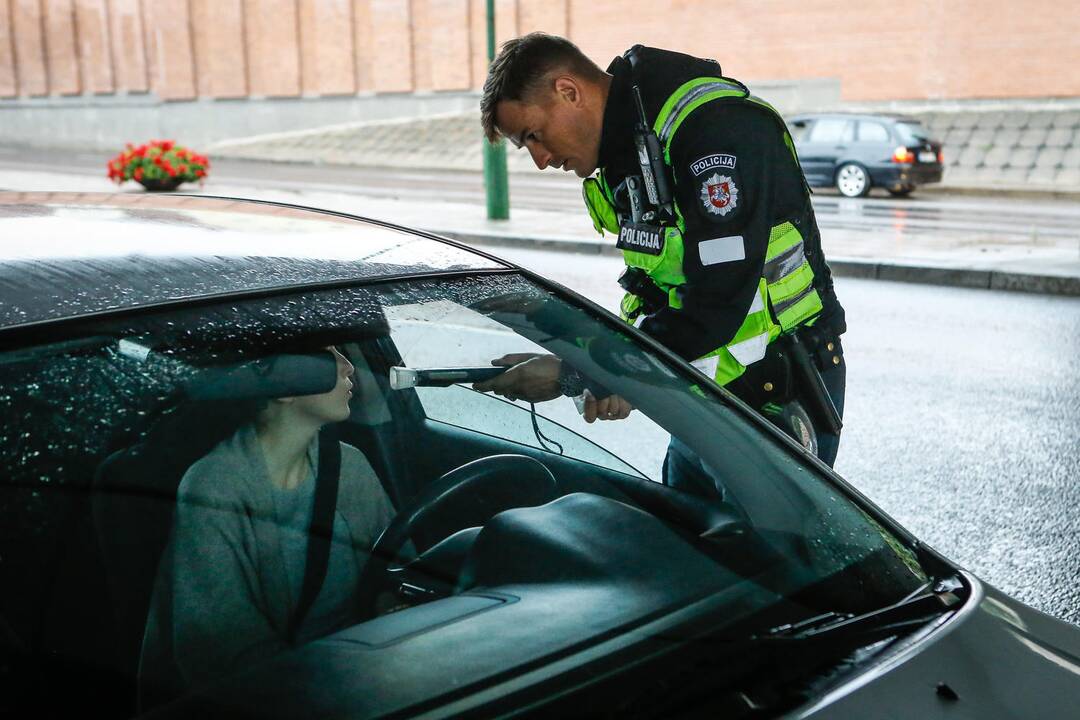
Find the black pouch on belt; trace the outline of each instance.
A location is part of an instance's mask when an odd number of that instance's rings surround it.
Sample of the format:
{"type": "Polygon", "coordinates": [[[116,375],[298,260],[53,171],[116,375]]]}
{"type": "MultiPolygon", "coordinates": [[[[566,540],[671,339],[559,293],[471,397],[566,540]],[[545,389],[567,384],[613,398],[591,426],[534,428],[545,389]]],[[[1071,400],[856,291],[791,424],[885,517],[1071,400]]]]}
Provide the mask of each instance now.
{"type": "Polygon", "coordinates": [[[800,328],[798,332],[819,370],[824,372],[840,364],[843,356],[843,348],[839,337],[832,330],[825,327],[820,327],[814,326],[800,328]]]}
{"type": "Polygon", "coordinates": [[[806,409],[820,426],[832,434],[839,434],[842,427],[842,421],[827,390],[818,365],[811,350],[804,341],[805,336],[801,332],[783,336],[780,341],[791,357],[793,374],[796,382],[799,386],[800,397],[805,403],[806,409]]]}
{"type": "Polygon", "coordinates": [[[787,353],[780,347],[780,343],[769,344],[765,357],[749,366],[741,376],[728,385],[728,389],[752,407],[758,409],[769,403],[783,404],[793,399],[795,393],[790,359],[787,353]]]}

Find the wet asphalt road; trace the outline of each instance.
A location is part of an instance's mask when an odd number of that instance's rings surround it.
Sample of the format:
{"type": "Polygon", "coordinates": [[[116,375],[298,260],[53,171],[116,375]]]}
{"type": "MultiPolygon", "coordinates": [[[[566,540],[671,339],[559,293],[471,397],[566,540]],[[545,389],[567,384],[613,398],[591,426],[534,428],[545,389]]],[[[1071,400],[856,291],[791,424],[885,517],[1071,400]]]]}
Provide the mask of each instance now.
{"type": "MultiPolygon", "coordinates": [[[[849,330],[843,339],[849,368],[844,430],[836,470],[917,536],[985,580],[1034,607],[1071,622],[1080,623],[1080,299],[840,278],[836,289],[847,311],[849,330]]],[[[554,279],[612,309],[617,304],[619,259],[497,247],[492,251],[554,279]]]]}

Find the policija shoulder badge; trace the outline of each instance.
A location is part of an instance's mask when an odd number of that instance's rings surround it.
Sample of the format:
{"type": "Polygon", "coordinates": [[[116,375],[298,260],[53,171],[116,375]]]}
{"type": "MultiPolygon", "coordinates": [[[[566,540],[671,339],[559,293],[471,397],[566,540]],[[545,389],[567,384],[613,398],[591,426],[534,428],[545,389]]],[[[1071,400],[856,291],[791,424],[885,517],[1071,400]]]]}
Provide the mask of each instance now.
{"type": "Polygon", "coordinates": [[[701,190],[701,197],[704,207],[709,213],[723,216],[735,209],[738,199],[738,190],[733,179],[725,175],[713,174],[703,182],[701,190]]]}

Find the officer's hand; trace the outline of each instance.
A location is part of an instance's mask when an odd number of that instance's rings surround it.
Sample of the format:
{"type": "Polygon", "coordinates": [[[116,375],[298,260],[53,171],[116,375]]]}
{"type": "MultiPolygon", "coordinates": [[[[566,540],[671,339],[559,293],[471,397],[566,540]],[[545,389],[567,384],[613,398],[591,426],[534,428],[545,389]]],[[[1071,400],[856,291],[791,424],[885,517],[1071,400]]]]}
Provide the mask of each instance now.
{"type": "Polygon", "coordinates": [[[492,365],[510,367],[510,369],[492,379],[474,384],[473,389],[482,392],[491,391],[510,400],[522,399],[531,402],[542,402],[561,396],[559,377],[561,362],[556,356],[531,353],[514,353],[505,355],[492,361],[492,365]]]}
{"type": "Polygon", "coordinates": [[[585,396],[585,400],[583,416],[587,423],[591,423],[598,419],[603,420],[619,420],[627,418],[633,408],[626,400],[617,395],[611,395],[605,398],[598,400],[587,392],[585,396]]]}

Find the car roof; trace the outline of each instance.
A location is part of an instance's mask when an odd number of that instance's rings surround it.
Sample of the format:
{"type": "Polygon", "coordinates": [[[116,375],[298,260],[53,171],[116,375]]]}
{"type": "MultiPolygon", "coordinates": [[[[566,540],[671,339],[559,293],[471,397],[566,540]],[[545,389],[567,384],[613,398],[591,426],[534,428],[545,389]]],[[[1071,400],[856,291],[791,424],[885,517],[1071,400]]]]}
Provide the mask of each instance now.
{"type": "Polygon", "coordinates": [[[195,299],[377,280],[402,276],[512,269],[512,265],[435,236],[368,219],[278,203],[198,195],[0,192],[0,330],[142,307],[189,301],[195,299]]]}

